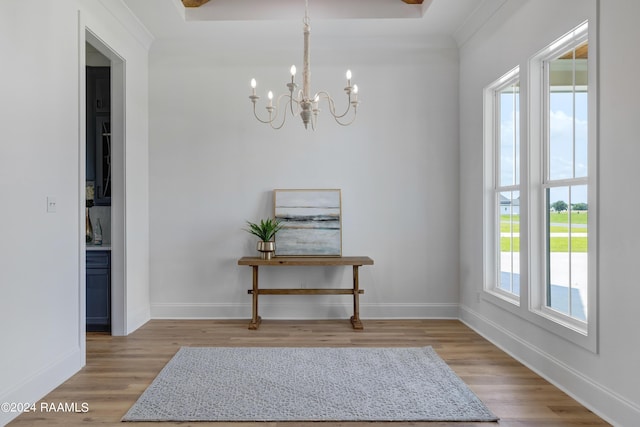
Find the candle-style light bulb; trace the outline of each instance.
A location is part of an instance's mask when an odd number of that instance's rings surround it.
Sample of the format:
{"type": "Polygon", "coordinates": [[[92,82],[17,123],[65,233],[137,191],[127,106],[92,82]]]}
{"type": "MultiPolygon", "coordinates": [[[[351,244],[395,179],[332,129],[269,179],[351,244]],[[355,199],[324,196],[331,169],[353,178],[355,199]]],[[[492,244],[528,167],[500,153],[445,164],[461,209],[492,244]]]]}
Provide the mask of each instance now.
{"type": "Polygon", "coordinates": [[[269,102],[268,106],[271,107],[272,107],[273,92],[271,91],[269,91],[267,97],[268,95],[269,102]]]}
{"type": "Polygon", "coordinates": [[[357,95],[358,93],[358,87],[359,86],[355,85],[353,87],[353,93],[357,95]]]}
{"type": "Polygon", "coordinates": [[[290,69],[291,77],[291,85],[289,86],[291,91],[293,93],[295,81],[296,69],[295,65],[292,65],[290,69]]]}
{"type": "Polygon", "coordinates": [[[254,97],[256,94],[256,90],[257,83],[255,79],[253,77],[251,80],[252,94],[254,97]]]}
{"type": "Polygon", "coordinates": [[[352,78],[352,73],[350,69],[348,69],[346,73],[346,77],[348,81],[349,80],[352,78]]]}

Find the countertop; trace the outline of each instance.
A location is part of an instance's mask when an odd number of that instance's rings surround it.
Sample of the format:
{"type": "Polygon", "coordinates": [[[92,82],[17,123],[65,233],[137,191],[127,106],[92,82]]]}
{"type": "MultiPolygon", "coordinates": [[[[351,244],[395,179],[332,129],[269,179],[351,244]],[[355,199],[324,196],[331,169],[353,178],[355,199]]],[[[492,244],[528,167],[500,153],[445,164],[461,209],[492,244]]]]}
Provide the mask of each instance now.
{"type": "Polygon", "coordinates": [[[86,250],[89,251],[94,251],[105,250],[110,251],[111,249],[111,244],[109,243],[100,245],[96,245],[92,243],[87,243],[86,246],[86,250]]]}

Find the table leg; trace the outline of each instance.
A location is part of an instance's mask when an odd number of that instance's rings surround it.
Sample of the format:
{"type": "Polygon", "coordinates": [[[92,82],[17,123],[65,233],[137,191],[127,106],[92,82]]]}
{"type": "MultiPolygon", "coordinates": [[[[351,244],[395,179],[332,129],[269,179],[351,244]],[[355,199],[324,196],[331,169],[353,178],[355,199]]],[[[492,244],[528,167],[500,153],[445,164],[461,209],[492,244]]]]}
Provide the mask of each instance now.
{"type": "Polygon", "coordinates": [[[354,315],[350,318],[353,329],[363,330],[363,325],[359,317],[359,289],[358,266],[354,264],[353,269],[353,286],[354,308],[354,315]]]}
{"type": "Polygon", "coordinates": [[[261,318],[258,314],[258,265],[252,266],[253,270],[252,296],[252,319],[249,325],[248,329],[253,330],[257,330],[261,322],[261,318]]]}

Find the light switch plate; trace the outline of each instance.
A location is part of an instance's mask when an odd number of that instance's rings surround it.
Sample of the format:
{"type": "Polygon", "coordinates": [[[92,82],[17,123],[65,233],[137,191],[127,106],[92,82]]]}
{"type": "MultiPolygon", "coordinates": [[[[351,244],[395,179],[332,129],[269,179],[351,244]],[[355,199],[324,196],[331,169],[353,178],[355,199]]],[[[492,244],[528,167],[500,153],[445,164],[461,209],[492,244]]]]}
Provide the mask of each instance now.
{"type": "Polygon", "coordinates": [[[57,205],[56,198],[52,196],[48,196],[47,199],[47,212],[50,213],[55,213],[57,208],[57,205]]]}

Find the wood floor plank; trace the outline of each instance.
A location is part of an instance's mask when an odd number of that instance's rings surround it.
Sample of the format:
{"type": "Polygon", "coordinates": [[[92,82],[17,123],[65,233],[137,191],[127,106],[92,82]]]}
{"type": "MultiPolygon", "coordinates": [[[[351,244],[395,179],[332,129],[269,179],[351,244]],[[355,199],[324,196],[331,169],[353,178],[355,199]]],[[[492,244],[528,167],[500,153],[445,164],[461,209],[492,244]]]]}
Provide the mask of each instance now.
{"type": "Polygon", "coordinates": [[[235,427],[318,427],[326,425],[341,427],[390,426],[434,426],[465,427],[476,426],[543,427],[604,426],[609,425],[590,411],[458,321],[454,320],[366,320],[364,331],[354,331],[348,321],[277,321],[265,320],[258,331],[247,330],[248,321],[228,320],[152,320],[128,337],[113,337],[107,334],[91,333],[87,335],[87,366],[36,404],[37,409],[40,405],[77,404],[87,403],[89,409],[87,413],[40,411],[23,414],[8,425],[13,427],[30,426],[77,426],[84,425],[107,426],[194,426],[198,427],[231,425],[235,427]],[[174,423],[170,422],[120,423],[122,417],[181,346],[240,347],[244,346],[319,347],[414,347],[431,346],[501,420],[497,423],[344,422],[340,423],[261,422],[257,423],[174,423]]]}

